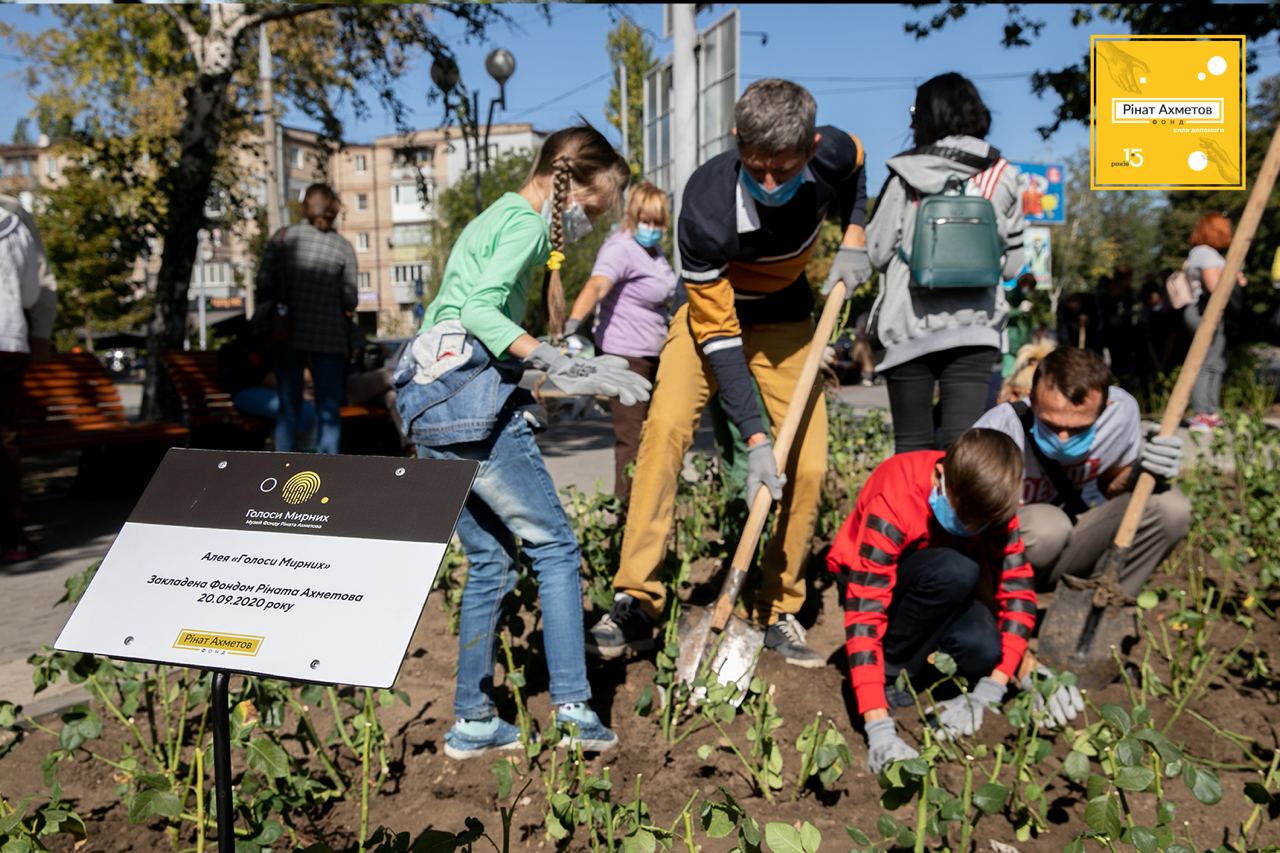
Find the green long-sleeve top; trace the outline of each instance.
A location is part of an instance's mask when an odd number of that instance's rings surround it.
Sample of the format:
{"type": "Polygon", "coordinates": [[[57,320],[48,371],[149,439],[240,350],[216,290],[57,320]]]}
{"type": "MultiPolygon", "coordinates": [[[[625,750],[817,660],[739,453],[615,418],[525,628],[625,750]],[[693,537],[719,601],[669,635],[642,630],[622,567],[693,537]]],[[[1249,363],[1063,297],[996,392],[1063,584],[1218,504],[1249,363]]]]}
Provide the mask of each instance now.
{"type": "Polygon", "coordinates": [[[550,253],[549,229],[542,217],[521,195],[508,192],[467,225],[450,252],[439,291],[426,310],[422,330],[427,329],[443,320],[456,319],[497,357],[502,358],[509,347],[524,331],[517,321],[523,318],[534,273],[545,267],[550,253]]]}

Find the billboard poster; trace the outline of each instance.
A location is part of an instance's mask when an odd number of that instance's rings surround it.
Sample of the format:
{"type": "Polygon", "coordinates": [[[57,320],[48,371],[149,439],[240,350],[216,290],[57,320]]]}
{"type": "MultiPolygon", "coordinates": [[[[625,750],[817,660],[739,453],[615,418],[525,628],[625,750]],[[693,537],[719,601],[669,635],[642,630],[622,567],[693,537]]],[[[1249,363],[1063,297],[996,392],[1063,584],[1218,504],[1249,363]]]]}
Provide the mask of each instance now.
{"type": "Polygon", "coordinates": [[[1051,264],[1051,229],[1043,226],[1028,226],[1024,233],[1024,247],[1026,260],[1025,269],[1035,276],[1037,290],[1048,290],[1052,287],[1051,264]]]}
{"type": "Polygon", "coordinates": [[[1066,223],[1065,167],[1061,164],[1011,162],[1019,171],[1019,188],[1021,193],[1023,214],[1028,225],[1043,224],[1049,225],[1066,223]]]}

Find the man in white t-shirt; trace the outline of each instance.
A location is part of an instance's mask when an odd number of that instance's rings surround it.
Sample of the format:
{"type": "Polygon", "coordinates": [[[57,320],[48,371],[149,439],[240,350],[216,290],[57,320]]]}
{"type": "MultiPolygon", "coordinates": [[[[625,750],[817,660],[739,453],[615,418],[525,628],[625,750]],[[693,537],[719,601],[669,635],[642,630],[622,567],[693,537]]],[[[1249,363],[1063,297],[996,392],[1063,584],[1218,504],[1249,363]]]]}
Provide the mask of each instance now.
{"type": "Polygon", "coordinates": [[[1191,505],[1181,492],[1167,483],[1180,473],[1184,443],[1178,436],[1143,438],[1138,404],[1129,393],[1111,384],[1111,373],[1100,357],[1087,350],[1064,346],[1047,355],[1037,368],[1028,401],[1002,404],[986,412],[974,425],[1003,431],[1015,440],[1024,452],[1023,497],[1019,517],[1025,548],[1040,590],[1051,590],[1063,575],[1091,577],[1118,529],[1140,470],[1157,476],[1157,492],[1149,499],[1120,578],[1121,587],[1135,597],[1161,560],[1188,534],[1191,505]]]}

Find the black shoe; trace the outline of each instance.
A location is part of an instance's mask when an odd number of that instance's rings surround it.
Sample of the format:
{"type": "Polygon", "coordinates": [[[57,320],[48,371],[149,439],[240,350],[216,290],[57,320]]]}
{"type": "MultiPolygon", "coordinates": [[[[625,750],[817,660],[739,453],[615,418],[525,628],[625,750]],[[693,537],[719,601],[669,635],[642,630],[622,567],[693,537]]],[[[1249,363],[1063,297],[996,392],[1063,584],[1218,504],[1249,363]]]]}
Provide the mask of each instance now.
{"type": "Polygon", "coordinates": [[[806,644],[806,633],[793,614],[781,614],[776,623],[768,627],[764,642],[765,648],[778,652],[790,664],[806,668],[818,668],[825,664],[825,659],[806,644]]]}
{"type": "Polygon", "coordinates": [[[585,642],[586,651],[601,658],[610,659],[621,657],[629,651],[633,653],[647,651],[654,647],[654,622],[639,606],[633,597],[624,593],[617,593],[611,611],[588,631],[585,642]]]}

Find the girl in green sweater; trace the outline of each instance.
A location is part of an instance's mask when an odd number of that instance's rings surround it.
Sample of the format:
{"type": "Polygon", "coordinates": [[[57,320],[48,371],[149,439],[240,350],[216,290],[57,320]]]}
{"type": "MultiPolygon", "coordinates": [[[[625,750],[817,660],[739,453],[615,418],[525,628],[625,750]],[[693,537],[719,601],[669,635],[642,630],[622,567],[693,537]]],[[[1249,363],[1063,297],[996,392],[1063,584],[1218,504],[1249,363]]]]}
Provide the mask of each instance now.
{"type": "Polygon", "coordinates": [[[518,570],[517,543],[530,557],[538,582],[551,697],[557,715],[587,752],[609,750],[618,740],[588,705],[591,693],[586,677],[579,547],[519,401],[518,381],[526,365],[547,371],[548,380],[567,393],[616,396],[628,404],[648,399],[649,384],[616,356],[574,360],[525,332],[519,324],[535,274],[545,269],[543,286],[552,336],[559,337],[564,317],[564,297],[557,271],[566,245],[589,233],[596,218],[619,209],[630,172],[625,161],[599,132],[585,124],[555,132],[544,141],[529,181],[516,193],[507,193],[466,226],[450,254],[439,291],[427,310],[422,330],[397,370],[398,405],[421,458],[475,460],[481,464],[457,528],[469,565],[461,608],[454,725],[445,737],[445,753],[455,759],[470,758],[494,749],[519,748],[518,728],[496,715],[492,697],[495,634],[503,597],[513,590],[518,570]]]}

